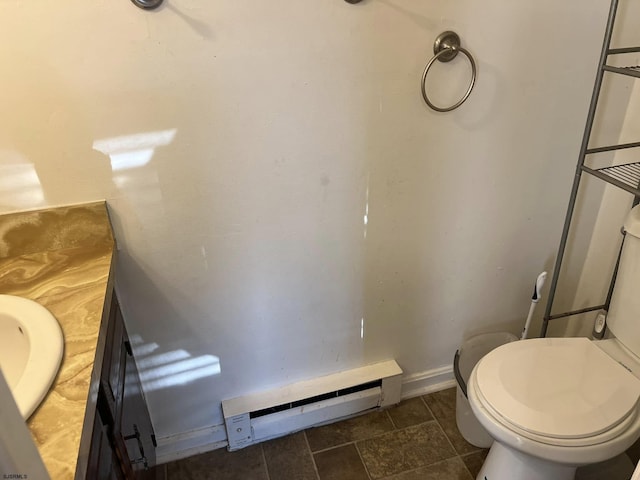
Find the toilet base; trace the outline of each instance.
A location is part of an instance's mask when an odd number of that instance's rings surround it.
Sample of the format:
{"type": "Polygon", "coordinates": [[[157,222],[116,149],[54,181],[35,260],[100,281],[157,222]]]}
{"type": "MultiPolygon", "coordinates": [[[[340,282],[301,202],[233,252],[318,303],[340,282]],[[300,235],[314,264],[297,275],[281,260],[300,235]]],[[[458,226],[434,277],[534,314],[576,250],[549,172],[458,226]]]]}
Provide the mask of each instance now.
{"type": "Polygon", "coordinates": [[[477,480],[573,480],[577,467],[558,464],[537,458],[508,447],[494,440],[488,455],[476,479],[477,480]]]}

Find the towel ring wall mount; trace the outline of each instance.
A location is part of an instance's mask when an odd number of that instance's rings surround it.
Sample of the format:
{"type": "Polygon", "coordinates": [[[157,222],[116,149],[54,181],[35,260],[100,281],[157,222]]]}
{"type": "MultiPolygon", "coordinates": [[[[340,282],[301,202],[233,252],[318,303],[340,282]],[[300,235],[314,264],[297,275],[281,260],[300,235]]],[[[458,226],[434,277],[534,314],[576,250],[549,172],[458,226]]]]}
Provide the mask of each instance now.
{"type": "Polygon", "coordinates": [[[433,49],[434,55],[426,65],[422,75],[421,84],[421,88],[422,96],[427,105],[434,110],[440,112],[447,112],[455,109],[467,100],[474,86],[476,79],[476,64],[470,52],[460,46],[460,38],[454,31],[445,31],[436,38],[433,49]],[[425,84],[427,75],[429,70],[436,60],[443,62],[448,62],[452,60],[457,56],[459,52],[465,55],[470,62],[472,73],[469,85],[465,93],[461,99],[453,105],[448,107],[439,107],[432,103],[428,97],[425,84]]]}
{"type": "Polygon", "coordinates": [[[163,0],[131,0],[133,4],[140,8],[147,10],[151,10],[156,8],[160,6],[161,3],[162,5],[163,0]]]}

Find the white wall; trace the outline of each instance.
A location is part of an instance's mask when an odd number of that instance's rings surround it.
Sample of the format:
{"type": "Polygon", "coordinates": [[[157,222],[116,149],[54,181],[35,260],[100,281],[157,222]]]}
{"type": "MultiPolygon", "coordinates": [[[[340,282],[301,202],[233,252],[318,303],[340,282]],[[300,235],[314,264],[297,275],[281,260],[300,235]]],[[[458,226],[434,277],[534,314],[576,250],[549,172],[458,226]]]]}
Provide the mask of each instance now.
{"type": "MultiPolygon", "coordinates": [[[[605,303],[622,238],[621,228],[633,201],[633,195],[585,174],[582,179],[568,247],[569,253],[566,258],[566,272],[560,278],[561,298],[553,312],[572,310],[600,305],[605,303]]],[[[638,142],[638,128],[640,124],[640,82],[631,77],[605,73],[589,147],[638,142]]],[[[620,1],[611,46],[616,47],[640,45],[640,29],[637,22],[640,17],[640,2],[620,1]]],[[[597,312],[589,313],[557,320],[551,322],[548,334],[552,336],[582,336],[591,334],[597,312]]],[[[638,161],[638,149],[626,149],[618,151],[587,156],[586,164],[592,168],[598,168],[629,163],[638,161]]],[[[618,66],[639,65],[640,53],[608,56],[607,64],[618,66]]]]}
{"type": "MultiPolygon", "coordinates": [[[[584,258],[582,268],[573,303],[572,308],[577,309],[604,304],[606,299],[616,261],[619,254],[622,240],[621,229],[632,205],[633,195],[611,185],[606,185],[599,207],[588,249],[584,258]]],[[[615,141],[606,144],[617,143],[623,144],[637,141],[640,121],[640,84],[632,79],[627,88],[630,92],[627,109],[623,119],[623,124],[615,141]]],[[[572,317],[552,323],[549,331],[550,335],[575,336],[590,335],[595,321],[596,311],[583,315],[572,317]]],[[[617,151],[611,156],[611,165],[620,165],[639,161],[636,148],[617,151]]],[[[633,61],[626,63],[638,65],[640,54],[635,54],[633,61]]],[[[638,42],[627,42],[628,46],[638,42]]]]}
{"type": "MultiPolygon", "coordinates": [[[[608,6],[608,0],[450,1],[366,0],[357,6],[335,1],[274,0],[269,2],[170,0],[157,12],[143,12],[126,0],[72,0],[61,2],[0,2],[0,61],[3,71],[0,93],[0,210],[6,211],[108,198],[120,248],[118,286],[130,330],[136,335],[152,417],[159,437],[221,423],[219,400],[392,357],[412,376],[449,364],[463,336],[491,329],[520,330],[528,308],[531,285],[541,269],[552,267],[587,109],[608,6]],[[478,62],[478,83],[469,101],[453,113],[437,114],[422,104],[418,82],[436,36],[445,29],[455,29],[478,62]]],[[[443,104],[468,82],[468,65],[462,59],[434,67],[429,90],[443,104]]]]}

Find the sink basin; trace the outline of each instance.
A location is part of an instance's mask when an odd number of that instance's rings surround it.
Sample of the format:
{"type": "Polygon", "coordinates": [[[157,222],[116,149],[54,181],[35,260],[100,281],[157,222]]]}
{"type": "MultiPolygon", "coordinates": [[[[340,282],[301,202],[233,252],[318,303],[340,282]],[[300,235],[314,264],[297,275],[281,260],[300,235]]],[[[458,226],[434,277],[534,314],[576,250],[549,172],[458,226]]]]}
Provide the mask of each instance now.
{"type": "Polygon", "coordinates": [[[47,309],[36,302],[20,297],[8,295],[0,295],[0,366],[22,416],[26,419],[32,414],[46,395],[60,367],[64,345],[64,339],[59,323],[47,309]]]}

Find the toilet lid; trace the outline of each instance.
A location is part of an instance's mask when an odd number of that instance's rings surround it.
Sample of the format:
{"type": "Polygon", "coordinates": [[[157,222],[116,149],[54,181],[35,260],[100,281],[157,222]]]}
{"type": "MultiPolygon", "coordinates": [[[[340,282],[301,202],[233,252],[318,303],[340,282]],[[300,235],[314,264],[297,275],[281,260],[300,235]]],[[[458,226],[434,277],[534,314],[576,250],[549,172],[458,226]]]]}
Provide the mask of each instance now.
{"type": "Polygon", "coordinates": [[[481,359],[477,366],[476,383],[484,399],[503,419],[524,430],[542,436],[560,438],[582,438],[597,435],[616,426],[632,413],[640,396],[640,381],[623,367],[586,338],[541,338],[509,343],[494,350],[481,359]]]}

